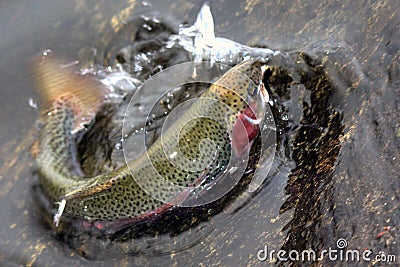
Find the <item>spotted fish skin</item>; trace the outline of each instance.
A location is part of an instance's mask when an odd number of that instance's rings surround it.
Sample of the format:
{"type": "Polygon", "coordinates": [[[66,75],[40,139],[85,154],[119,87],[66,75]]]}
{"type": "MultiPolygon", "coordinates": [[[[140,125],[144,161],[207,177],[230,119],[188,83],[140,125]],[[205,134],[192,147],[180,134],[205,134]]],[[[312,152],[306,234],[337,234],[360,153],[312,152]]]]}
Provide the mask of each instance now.
{"type": "MultiPolygon", "coordinates": [[[[72,96],[53,97],[48,105],[44,117],[44,126],[41,130],[37,160],[40,182],[45,193],[52,202],[63,200],[67,202],[63,213],[73,217],[89,220],[114,220],[132,218],[138,218],[162,211],[170,206],[157,199],[167,199],[184,198],[184,194],[175,195],[158,188],[162,188],[160,180],[154,178],[154,173],[179,186],[197,185],[215,180],[225,169],[228,164],[232,150],[232,143],[225,127],[218,122],[227,121],[227,127],[233,127],[240,115],[249,107],[246,101],[249,94],[254,94],[261,79],[261,63],[257,61],[246,61],[230,70],[204,92],[201,96],[164,134],[149,147],[147,151],[128,164],[109,173],[93,177],[83,177],[75,156],[75,144],[73,133],[85,105],[96,106],[88,100],[79,102],[80,96],[72,96]],[[176,160],[185,158],[190,161],[182,161],[184,166],[176,166],[165,156],[163,145],[172,145],[179,134],[178,146],[182,154],[176,160]],[[203,146],[201,152],[198,148],[203,139],[211,139],[215,146],[203,146]],[[145,192],[136,180],[154,189],[152,196],[145,192]],[[203,159],[201,155],[213,155],[211,165],[208,158],[203,159]],[[187,162],[192,162],[196,159],[192,166],[187,162]]],[[[68,81],[76,79],[77,74],[66,73],[58,68],[59,73],[49,73],[49,67],[38,69],[39,87],[57,87],[60,79],[68,91],[68,81]],[[58,79],[48,79],[52,76],[69,76],[58,79]]],[[[49,60],[44,64],[57,65],[49,60]]],[[[91,96],[94,102],[98,101],[98,97],[91,96]]],[[[91,110],[96,111],[97,106],[91,110]]]]}

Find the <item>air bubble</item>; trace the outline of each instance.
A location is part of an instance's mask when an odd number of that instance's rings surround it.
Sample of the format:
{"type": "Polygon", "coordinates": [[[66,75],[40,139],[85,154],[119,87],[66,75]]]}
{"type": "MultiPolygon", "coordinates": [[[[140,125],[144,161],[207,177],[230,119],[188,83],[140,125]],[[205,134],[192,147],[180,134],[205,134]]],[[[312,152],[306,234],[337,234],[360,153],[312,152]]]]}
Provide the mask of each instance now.
{"type": "Polygon", "coordinates": [[[146,7],[148,7],[152,5],[147,1],[142,1],[142,5],[146,7]]]}
{"type": "Polygon", "coordinates": [[[149,31],[153,30],[152,29],[152,27],[151,26],[147,24],[143,24],[143,27],[149,31]]]}
{"type": "Polygon", "coordinates": [[[122,144],[120,143],[116,143],[115,145],[115,149],[120,150],[122,148],[122,144]]]}
{"type": "Polygon", "coordinates": [[[37,109],[37,103],[32,99],[34,98],[29,98],[28,102],[29,106],[35,109],[37,109]]]}

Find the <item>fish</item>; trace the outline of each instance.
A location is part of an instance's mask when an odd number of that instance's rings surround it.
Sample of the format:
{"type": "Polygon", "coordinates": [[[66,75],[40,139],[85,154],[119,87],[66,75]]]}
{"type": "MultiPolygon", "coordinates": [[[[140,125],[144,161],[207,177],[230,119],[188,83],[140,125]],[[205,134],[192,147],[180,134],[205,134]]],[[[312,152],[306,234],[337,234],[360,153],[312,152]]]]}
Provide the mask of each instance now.
{"type": "Polygon", "coordinates": [[[172,125],[145,152],[126,164],[110,172],[87,178],[80,166],[77,154],[77,135],[102,107],[106,94],[104,87],[96,80],[81,76],[73,66],[68,66],[60,59],[52,55],[46,55],[36,62],[33,68],[39,94],[43,102],[41,116],[42,126],[39,133],[36,162],[40,185],[45,195],[58,209],[54,217],[54,224],[58,226],[62,215],[91,222],[95,221],[138,220],[162,213],[176,205],[180,205],[196,192],[202,192],[209,185],[217,181],[220,174],[226,173],[232,153],[239,156],[247,151],[260,130],[259,121],[256,117],[255,104],[248,100],[259,94],[262,79],[261,62],[257,60],[249,60],[237,65],[208,87],[172,125]],[[166,149],[175,152],[171,154],[165,153],[166,149]],[[164,185],[173,185],[170,191],[164,185]]]}

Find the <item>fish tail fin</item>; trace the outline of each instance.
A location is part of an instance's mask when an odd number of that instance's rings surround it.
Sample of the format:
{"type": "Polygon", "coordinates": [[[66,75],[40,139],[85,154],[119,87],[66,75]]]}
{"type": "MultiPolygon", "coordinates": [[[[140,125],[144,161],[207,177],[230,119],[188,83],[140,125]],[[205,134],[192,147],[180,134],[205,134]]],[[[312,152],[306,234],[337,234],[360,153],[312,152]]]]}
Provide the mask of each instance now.
{"type": "Polygon", "coordinates": [[[40,95],[41,108],[44,113],[48,113],[52,109],[56,108],[57,103],[67,104],[72,109],[74,116],[74,123],[73,130],[78,130],[85,124],[89,123],[104,102],[106,90],[102,84],[89,77],[86,77],[78,73],[79,69],[73,64],[67,64],[61,59],[55,56],[53,53],[46,52],[38,59],[34,61],[33,71],[34,77],[37,83],[37,87],[40,95]]]}

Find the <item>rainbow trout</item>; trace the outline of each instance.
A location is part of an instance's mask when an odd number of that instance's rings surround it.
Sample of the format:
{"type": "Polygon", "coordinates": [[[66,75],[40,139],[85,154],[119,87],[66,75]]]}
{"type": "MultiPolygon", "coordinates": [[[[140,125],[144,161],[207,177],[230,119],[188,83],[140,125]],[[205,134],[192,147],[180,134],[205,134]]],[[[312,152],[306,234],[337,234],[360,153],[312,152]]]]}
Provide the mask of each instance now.
{"type": "Polygon", "coordinates": [[[93,177],[86,177],[80,166],[76,151],[77,142],[75,134],[83,123],[88,123],[104,102],[104,89],[95,81],[75,73],[73,69],[64,67],[54,56],[47,56],[42,58],[35,67],[35,77],[37,78],[39,91],[44,101],[42,117],[43,125],[40,131],[36,160],[40,184],[49,201],[58,204],[58,211],[54,217],[54,222],[57,226],[61,215],[91,221],[135,220],[160,213],[173,206],[183,203],[190,195],[193,190],[205,191],[206,186],[217,181],[220,175],[227,172],[227,167],[232,154],[240,155],[249,149],[249,145],[259,132],[259,128],[253,101],[262,88],[261,77],[261,63],[257,61],[246,61],[231,69],[207,89],[202,94],[174,124],[141,155],[116,170],[93,177]],[[204,144],[204,140],[212,141],[204,144]],[[166,149],[172,153],[165,153],[166,149]]]}

